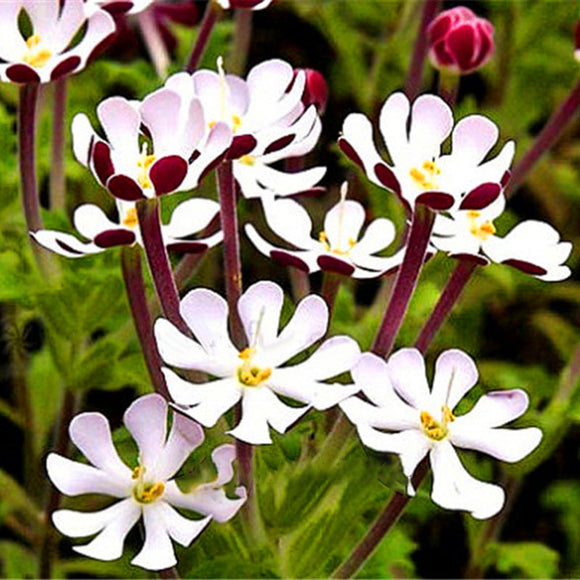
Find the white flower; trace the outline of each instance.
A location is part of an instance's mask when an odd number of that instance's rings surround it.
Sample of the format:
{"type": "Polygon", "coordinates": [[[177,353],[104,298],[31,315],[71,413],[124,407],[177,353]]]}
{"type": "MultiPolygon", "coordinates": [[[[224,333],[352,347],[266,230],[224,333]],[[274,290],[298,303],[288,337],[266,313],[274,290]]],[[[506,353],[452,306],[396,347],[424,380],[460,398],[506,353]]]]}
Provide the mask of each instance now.
{"type": "Polygon", "coordinates": [[[327,171],[322,166],[293,173],[287,173],[274,169],[270,165],[283,159],[302,156],[313,150],[321,131],[321,123],[314,105],[305,110],[302,100],[305,84],[305,71],[296,72],[287,62],[276,59],[266,61],[252,68],[245,80],[237,76],[224,73],[219,58],[218,63],[219,71],[201,70],[189,75],[185,73],[179,73],[169,78],[165,86],[182,94],[195,95],[202,103],[208,128],[218,122],[225,123],[230,127],[234,135],[228,158],[232,159],[234,175],[245,198],[285,196],[313,189],[327,171]]]}
{"type": "Polygon", "coordinates": [[[339,145],[348,157],[362,167],[372,182],[395,192],[410,213],[417,203],[425,204],[435,210],[447,210],[460,204],[463,197],[483,184],[503,184],[507,178],[507,172],[514,154],[514,142],[507,142],[496,157],[488,161],[483,161],[498,140],[498,128],[491,120],[479,115],[470,115],[459,121],[453,129],[453,112],[442,99],[433,95],[422,95],[415,100],[412,107],[404,93],[395,93],[387,99],[380,112],[379,127],[391,160],[391,165],[387,164],[377,152],[373,139],[373,129],[369,120],[362,114],[351,114],[345,119],[339,145]],[[452,152],[448,155],[441,155],[442,145],[451,134],[452,152]]]}
{"type": "Polygon", "coordinates": [[[269,6],[274,0],[214,0],[224,9],[237,8],[241,8],[255,10],[260,10],[265,8],[269,6]]]}
{"type": "Polygon", "coordinates": [[[234,445],[221,445],[211,454],[219,475],[213,482],[196,486],[188,492],[181,491],[173,478],[194,449],[202,443],[204,437],[202,428],[188,418],[175,413],[171,430],[167,437],[167,404],[161,395],[153,394],[140,397],[125,412],[124,423],[139,447],[139,455],[134,468],[128,467],[119,457],[114,447],[108,420],[99,413],[81,413],[71,423],[69,429],[71,439],[89,461],[90,465],[79,463],[53,453],[46,458],[48,475],[56,487],[65,495],[73,496],[90,493],[105,494],[121,500],[98,512],[80,512],[63,509],[53,513],[53,523],[60,532],[71,537],[82,537],[97,534],[89,544],[74,547],[75,551],[87,556],[102,560],[114,560],[122,555],[125,537],[142,516],[145,529],[145,541],[143,547],[131,563],[152,570],[161,570],[175,565],[176,561],[171,539],[184,546],[190,545],[212,519],[223,522],[234,516],[245,500],[245,491],[243,487],[237,489],[238,499],[229,499],[221,487],[233,478],[232,462],[235,458],[234,445]],[[190,520],[182,516],[175,508],[183,508],[204,514],[204,519],[190,520]]]}
{"type": "Polygon", "coordinates": [[[478,450],[504,461],[517,462],[534,450],[541,440],[542,433],[538,428],[508,429],[500,427],[522,415],[528,407],[528,397],[523,390],[494,391],[483,396],[468,413],[460,416],[453,416],[453,409],[477,381],[478,375],[474,361],[460,350],[447,350],[437,358],[433,387],[429,390],[423,357],[418,350],[409,348],[399,350],[389,358],[388,362],[370,353],[364,353],[351,372],[354,380],[371,404],[353,396],[339,405],[356,426],[362,442],[372,449],[399,454],[405,475],[409,478],[409,493],[414,494],[410,481],[417,465],[428,453],[433,473],[432,500],[443,508],[470,511],[475,518],[484,519],[495,515],[504,505],[504,491],[498,486],[475,479],[464,469],[454,447],[478,450]]]}
{"type": "Polygon", "coordinates": [[[430,243],[436,248],[447,252],[456,257],[471,259],[482,265],[487,264],[491,261],[506,264],[545,281],[559,281],[570,276],[570,268],[562,265],[571,252],[572,244],[568,242],[561,242],[558,232],[551,226],[543,222],[532,220],[525,221],[517,225],[503,238],[495,235],[496,229],[494,222],[503,212],[505,205],[505,199],[498,186],[491,184],[482,185],[464,198],[458,209],[450,211],[449,215],[437,214],[430,243]]]}
{"type": "Polygon", "coordinates": [[[0,3],[0,80],[21,83],[39,82],[44,83],[53,81],[63,76],[78,72],[84,68],[91,56],[96,53],[115,31],[115,24],[111,16],[103,10],[87,10],[83,0],[66,0],[61,9],[59,1],[19,0],[5,0],[0,3]],[[29,35],[25,38],[19,26],[20,11],[24,11],[30,20],[31,28],[29,35]],[[86,29],[79,42],[71,44],[74,38],[85,24],[86,29]]]}
{"type": "Polygon", "coordinates": [[[80,162],[91,169],[97,179],[113,196],[126,201],[136,201],[196,187],[200,179],[220,161],[231,142],[231,130],[223,123],[218,123],[207,132],[203,109],[198,99],[186,97],[165,87],[150,94],[141,102],[127,100],[121,97],[111,97],[101,102],[97,108],[97,114],[108,140],[101,139],[94,131],[86,115],[80,114],[74,118],[72,127],[74,153],[80,162]]]}
{"type": "Polygon", "coordinates": [[[299,250],[290,250],[273,246],[261,237],[253,225],[249,224],[245,226],[246,233],[258,250],[264,254],[277,260],[285,265],[291,265],[307,272],[315,272],[321,269],[339,273],[356,278],[367,278],[376,277],[399,266],[402,260],[402,251],[391,257],[381,257],[372,255],[390,246],[395,237],[395,229],[393,223],[385,218],[378,218],[369,224],[364,235],[359,239],[359,235],[365,219],[365,211],[362,205],[356,201],[346,200],[346,182],[341,189],[341,200],[325,215],[324,228],[318,235],[317,240],[311,237],[313,224],[306,210],[293,200],[280,200],[265,202],[263,206],[267,223],[275,234],[299,250]]]}
{"type": "Polygon", "coordinates": [[[247,339],[247,346],[240,351],[232,343],[228,334],[228,309],[226,301],[213,291],[205,289],[194,289],[182,299],[180,313],[197,340],[186,337],[168,320],[158,319],[155,324],[155,333],[161,357],[168,363],[180,368],[201,370],[218,378],[205,383],[193,384],[182,379],[169,369],[163,369],[170,394],[177,404],[189,407],[184,411],[204,426],[213,427],[221,415],[241,400],[243,418],[230,433],[237,438],[253,444],[270,443],[269,426],[283,433],[313,406],[317,409],[327,409],[358,390],[353,385],[329,384],[322,381],[348,371],[358,358],[360,351],[355,341],[345,335],[328,338],[306,361],[282,368],[283,363],[309,347],[325,335],[328,323],[328,308],[320,296],[310,295],[299,303],[292,318],[278,335],[278,329],[284,294],[279,286],[271,282],[257,282],[240,297],[238,309],[247,339]],[[291,407],[282,402],[276,395],[281,395],[307,404],[299,407],[291,407]]]}
{"type": "MultiPolygon", "coordinates": [[[[75,209],[73,217],[74,224],[79,233],[91,242],[83,242],[73,235],[58,231],[48,230],[41,230],[29,233],[42,246],[61,255],[71,258],[81,257],[85,255],[99,253],[112,246],[142,244],[142,240],[135,202],[127,202],[117,199],[118,219],[114,221],[108,218],[101,208],[92,204],[83,204],[75,209]]],[[[194,198],[185,201],[176,206],[167,225],[160,225],[164,244],[170,250],[194,253],[202,252],[223,241],[223,233],[219,231],[205,238],[191,239],[195,235],[209,225],[219,212],[219,204],[211,200],[194,198]]]]}
{"type": "Polygon", "coordinates": [[[156,0],[86,0],[87,4],[96,7],[100,7],[113,14],[137,14],[149,8],[156,0]]]}

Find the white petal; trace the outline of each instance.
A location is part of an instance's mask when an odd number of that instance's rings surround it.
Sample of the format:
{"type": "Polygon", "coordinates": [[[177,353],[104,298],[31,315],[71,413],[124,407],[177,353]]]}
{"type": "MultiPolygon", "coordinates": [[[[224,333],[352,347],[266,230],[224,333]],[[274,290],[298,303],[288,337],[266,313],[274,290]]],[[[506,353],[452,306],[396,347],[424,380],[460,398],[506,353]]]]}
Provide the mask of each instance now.
{"type": "Polygon", "coordinates": [[[423,357],[419,351],[413,348],[404,348],[394,353],[387,362],[387,366],[391,383],[396,392],[410,405],[417,409],[422,410],[427,407],[429,399],[429,388],[427,383],[425,365],[423,357]]]}
{"type": "Polygon", "coordinates": [[[432,398],[433,406],[439,409],[443,405],[447,405],[451,411],[456,406],[463,397],[476,383],[478,379],[478,373],[474,362],[468,355],[461,351],[456,349],[452,349],[444,352],[439,356],[436,362],[435,373],[432,391],[432,398]]]}
{"type": "Polygon", "coordinates": [[[252,285],[243,293],[238,302],[238,311],[250,346],[257,348],[267,347],[277,338],[281,310],[284,299],[283,291],[277,284],[267,281],[262,281],[252,285]]]}
{"type": "Polygon", "coordinates": [[[176,206],[172,213],[169,223],[163,229],[168,236],[175,238],[185,238],[202,230],[214,219],[219,212],[219,204],[213,200],[198,198],[193,198],[183,202],[176,206]]]}
{"type": "Polygon", "coordinates": [[[488,393],[480,398],[471,410],[464,415],[456,417],[453,427],[465,424],[467,426],[492,428],[501,426],[521,416],[526,410],[529,403],[529,399],[525,391],[518,389],[513,390],[497,391],[488,393]]]}
{"type": "MultiPolygon", "coordinates": [[[[139,131],[141,120],[138,113],[133,105],[123,97],[110,97],[101,102],[97,108],[97,114],[109,141],[113,149],[116,154],[116,158],[121,158],[126,160],[124,166],[137,160],[139,155],[138,142],[139,131]]],[[[118,172],[122,168],[116,167],[118,172]]]]}
{"type": "Polygon", "coordinates": [[[474,478],[465,470],[451,444],[444,440],[435,445],[431,450],[430,459],[433,472],[433,483],[432,498],[435,503],[447,509],[464,510],[471,512],[472,516],[477,519],[486,519],[493,516],[499,512],[505,503],[505,493],[499,486],[480,481],[474,478]]]}
{"type": "Polygon", "coordinates": [[[93,204],[82,204],[75,209],[73,216],[73,222],[79,233],[88,239],[93,240],[96,236],[104,231],[119,228],[119,222],[114,222],[109,219],[100,207],[93,204]]]}
{"type": "Polygon", "coordinates": [[[468,165],[479,165],[490,151],[497,141],[499,135],[499,131],[495,123],[482,115],[471,115],[462,119],[458,122],[453,130],[452,141],[452,152],[453,158],[468,165]]]}
{"type": "Polygon", "coordinates": [[[54,30],[54,40],[52,44],[52,50],[56,53],[60,53],[65,50],[72,40],[76,33],[86,20],[85,12],[82,0],[67,0],[62,9],[54,30]]]}
{"type": "Polygon", "coordinates": [[[266,444],[271,443],[268,425],[270,425],[279,432],[283,433],[296,421],[309,410],[309,406],[297,408],[290,407],[281,402],[272,391],[264,387],[249,387],[244,390],[242,401],[242,418],[236,427],[227,432],[236,438],[252,444],[266,444]]]}
{"type": "Polygon", "coordinates": [[[142,549],[131,562],[131,564],[142,567],[149,570],[160,570],[172,567],[177,563],[171,540],[169,536],[165,519],[165,512],[163,501],[159,501],[143,506],[143,517],[145,529],[145,542],[142,549]]]}
{"type": "Polygon", "coordinates": [[[188,157],[194,149],[184,151],[179,140],[181,133],[181,117],[180,112],[182,100],[179,94],[167,88],[161,88],[148,95],[143,101],[139,109],[144,123],[151,133],[155,155],[161,157],[175,153],[188,157]]]}
{"type": "Polygon", "coordinates": [[[106,249],[99,247],[92,243],[84,243],[79,241],[75,236],[62,232],[47,230],[39,230],[36,232],[30,232],[31,237],[42,246],[60,255],[70,258],[78,258],[86,255],[100,253],[106,249]]]}
{"type": "Polygon", "coordinates": [[[20,32],[18,25],[18,17],[21,7],[20,3],[16,2],[0,2],[0,59],[9,63],[16,62],[20,62],[27,49],[25,41],[20,32]]]}
{"type": "Polygon", "coordinates": [[[191,520],[181,515],[167,503],[164,501],[159,503],[158,509],[162,514],[166,529],[171,538],[176,541],[181,545],[185,547],[189,546],[194,539],[204,530],[211,520],[211,516],[198,520],[191,520]]]}
{"type": "Polygon", "coordinates": [[[279,200],[267,202],[263,205],[266,221],[274,233],[297,248],[302,249],[311,249],[319,245],[311,238],[312,226],[312,222],[308,213],[300,204],[292,200],[281,199],[279,200]]]}
{"type": "Polygon", "coordinates": [[[71,129],[73,140],[73,151],[76,158],[83,166],[88,167],[89,163],[89,151],[92,140],[97,139],[98,138],[88,118],[85,114],[79,113],[73,119],[71,129]]]}
{"type": "Polygon", "coordinates": [[[332,249],[339,249],[346,251],[350,248],[351,242],[356,242],[365,219],[365,211],[361,204],[352,200],[346,200],[338,203],[327,213],[324,222],[324,230],[327,236],[332,249]]]}
{"type": "Polygon", "coordinates": [[[355,254],[357,256],[373,254],[387,248],[393,242],[396,233],[394,225],[389,219],[383,218],[378,218],[371,222],[366,229],[364,234],[351,251],[351,255],[356,262],[355,254]]]}
{"type": "Polygon", "coordinates": [[[415,155],[423,159],[429,159],[434,156],[438,157],[441,145],[450,134],[453,123],[453,115],[450,108],[443,99],[434,95],[421,95],[414,101],[411,112],[411,120],[409,136],[409,145],[415,155]]]}
{"type": "Polygon", "coordinates": [[[125,425],[138,445],[140,457],[139,462],[150,469],[155,465],[164,447],[167,433],[167,403],[161,395],[155,394],[149,394],[141,397],[132,403],[125,413],[123,419],[125,425]]]}
{"type": "Polygon", "coordinates": [[[408,99],[403,92],[398,92],[391,95],[385,102],[381,110],[379,120],[379,127],[389,154],[394,165],[398,165],[407,161],[409,153],[409,144],[408,139],[407,124],[410,111],[410,104],[408,99]]]}
{"type": "Polygon", "coordinates": [[[370,181],[383,187],[376,177],[374,169],[375,165],[380,164],[384,164],[384,162],[377,152],[373,139],[373,128],[371,122],[363,115],[359,113],[352,113],[348,115],[343,124],[342,131],[342,135],[347,142],[352,147],[363,164],[365,172],[370,181]]]}
{"type": "Polygon", "coordinates": [[[116,477],[129,480],[131,476],[131,471],[121,460],[113,444],[110,428],[107,420],[101,413],[82,413],[72,420],[69,427],[69,432],[71,439],[76,446],[94,466],[116,477]]]}

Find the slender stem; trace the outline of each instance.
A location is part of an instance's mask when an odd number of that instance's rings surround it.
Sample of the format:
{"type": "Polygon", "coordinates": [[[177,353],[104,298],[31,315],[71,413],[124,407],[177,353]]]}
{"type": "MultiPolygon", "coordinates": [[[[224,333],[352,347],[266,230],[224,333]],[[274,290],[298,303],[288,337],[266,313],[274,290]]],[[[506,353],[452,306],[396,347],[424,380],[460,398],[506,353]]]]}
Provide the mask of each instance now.
{"type": "Polygon", "coordinates": [[[195,71],[204,53],[206,48],[215,24],[220,16],[220,12],[214,0],[209,0],[207,3],[203,18],[200,27],[200,29],[186,67],[186,71],[190,73],[195,71]]]}
{"type": "Polygon", "coordinates": [[[438,91],[439,95],[445,100],[450,107],[453,107],[456,103],[459,90],[460,78],[461,78],[459,74],[443,70],[439,71],[438,91]]]}
{"type": "Polygon", "coordinates": [[[287,269],[289,276],[292,290],[292,294],[295,302],[299,301],[310,293],[310,282],[308,273],[290,266],[287,269]]]}
{"type": "Polygon", "coordinates": [[[557,140],[573,117],[580,105],[580,79],[566,98],[552,115],[536,139],[532,146],[518,162],[515,166],[510,179],[506,187],[505,191],[506,199],[514,194],[518,185],[523,181],[532,168],[541,157],[557,140]]]}
{"type": "Polygon", "coordinates": [[[224,237],[223,247],[224,251],[224,269],[226,296],[229,308],[231,329],[234,344],[240,349],[244,347],[246,339],[242,324],[239,316],[237,306],[242,290],[242,278],[237,217],[237,199],[232,165],[232,161],[225,161],[217,168],[217,179],[219,191],[221,225],[224,237]]]}
{"type": "Polygon", "coordinates": [[[65,181],[64,158],[64,151],[66,139],[65,134],[65,121],[67,90],[67,81],[66,77],[61,77],[53,83],[53,104],[52,147],[50,173],[50,190],[49,192],[51,209],[65,209],[65,181]]]}
{"type": "Polygon", "coordinates": [[[235,28],[234,35],[230,57],[229,69],[235,74],[242,75],[246,66],[251,41],[253,24],[253,11],[246,9],[235,9],[235,28]]]}
{"type": "Polygon", "coordinates": [[[166,317],[185,334],[189,334],[189,329],[181,317],[179,307],[179,297],[173,276],[166,248],[162,239],[159,202],[157,198],[138,201],[136,207],[145,251],[150,272],[161,307],[166,317]]]}
{"type": "Polygon", "coordinates": [[[429,318],[423,327],[415,343],[415,347],[424,354],[434,336],[448,317],[453,307],[469,280],[477,265],[475,261],[460,260],[448,281],[436,305],[429,318]]]}
{"type": "Polygon", "coordinates": [[[317,469],[324,470],[335,464],[341,455],[346,443],[353,431],[353,426],[343,413],[341,414],[335,422],[319,451],[314,461],[317,469]]]}
{"type": "Polygon", "coordinates": [[[158,573],[159,578],[167,580],[176,580],[180,579],[179,573],[178,573],[176,567],[172,567],[162,570],[161,569],[158,573]]]}
{"type": "Polygon", "coordinates": [[[151,317],[148,307],[144,280],[142,270],[140,249],[136,246],[131,247],[123,246],[121,253],[121,261],[123,277],[130,308],[137,333],[141,346],[147,368],[154,390],[168,399],[169,397],[163,374],[161,370],[162,362],[153,333],[151,317]]]}
{"type": "Polygon", "coordinates": [[[321,291],[321,295],[328,307],[329,313],[329,326],[332,318],[336,296],[341,283],[344,277],[330,272],[324,272],[321,291]]]}
{"type": "Polygon", "coordinates": [[[24,210],[28,231],[36,231],[42,228],[36,169],[36,108],[39,87],[38,83],[29,83],[20,86],[18,118],[19,126],[19,158],[20,176],[24,210]]]}
{"type": "MultiPolygon", "coordinates": [[[[385,536],[397,521],[412,497],[395,491],[391,499],[363,538],[356,546],[343,564],[332,574],[331,578],[352,578],[364,563],[385,536]]],[[[412,484],[416,489],[425,477],[428,471],[428,463],[426,457],[417,467],[412,478],[412,484]]]]}
{"type": "Polygon", "coordinates": [[[405,92],[411,101],[417,96],[421,89],[422,83],[422,75],[428,46],[427,41],[427,29],[429,24],[438,12],[441,0],[423,0],[422,16],[420,26],[417,34],[411,62],[405,85],[405,92]]]}
{"type": "Polygon", "coordinates": [[[417,205],[415,210],[407,241],[405,253],[401,266],[398,270],[388,306],[383,316],[382,322],[371,350],[376,354],[385,357],[390,353],[406,312],[409,302],[417,283],[419,274],[423,265],[429,240],[433,226],[435,215],[430,209],[422,205],[417,205]]]}
{"type": "Polygon", "coordinates": [[[153,9],[149,8],[137,14],[137,18],[145,43],[158,77],[163,80],[167,77],[167,72],[170,62],[170,58],[167,49],[155,20],[153,9]]]}
{"type": "MultiPolygon", "coordinates": [[[[51,485],[49,489],[44,511],[44,536],[40,547],[39,564],[39,578],[51,578],[52,564],[55,548],[55,539],[53,529],[51,523],[51,516],[53,512],[57,510],[60,504],[61,494],[55,485],[51,485]]],[[[68,426],[74,415],[76,410],[76,398],[72,391],[66,389],[64,393],[62,406],[58,423],[53,450],[60,455],[68,456],[70,447],[68,433],[68,426]]]]}

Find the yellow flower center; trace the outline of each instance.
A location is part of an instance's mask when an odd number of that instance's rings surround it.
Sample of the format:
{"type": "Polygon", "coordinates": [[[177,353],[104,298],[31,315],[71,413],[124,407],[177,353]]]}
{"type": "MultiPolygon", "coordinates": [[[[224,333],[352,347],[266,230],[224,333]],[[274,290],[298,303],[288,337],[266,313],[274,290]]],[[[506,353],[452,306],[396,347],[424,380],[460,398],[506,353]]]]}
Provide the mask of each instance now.
{"type": "Polygon", "coordinates": [[[132,475],[132,479],[137,480],[137,481],[133,488],[133,497],[137,502],[145,504],[151,503],[163,495],[165,488],[165,484],[162,482],[145,482],[144,477],[146,470],[145,466],[140,465],[133,470],[132,475]]]}
{"type": "Polygon", "coordinates": [[[246,154],[246,155],[241,156],[238,160],[239,162],[249,166],[253,166],[255,163],[255,156],[246,154]]]}
{"type": "MultiPolygon", "coordinates": [[[[232,113],[231,118],[231,128],[233,133],[235,134],[238,130],[240,127],[242,123],[241,118],[237,115],[232,113]]],[[[209,128],[211,129],[216,125],[218,121],[215,121],[215,120],[208,123],[209,128]]]]}
{"type": "Polygon", "coordinates": [[[136,227],[138,223],[138,217],[136,208],[132,207],[127,210],[124,218],[122,222],[125,226],[132,229],[136,227]]]}
{"type": "Polygon", "coordinates": [[[441,409],[442,413],[442,417],[440,421],[435,420],[427,411],[422,411],[420,415],[420,419],[423,431],[429,438],[439,442],[446,437],[448,433],[448,429],[447,425],[455,420],[455,417],[447,406],[448,405],[443,405],[441,409]]]}
{"type": "Polygon", "coordinates": [[[324,230],[320,232],[318,237],[319,241],[323,246],[326,251],[339,255],[343,256],[348,255],[357,242],[351,237],[348,238],[348,247],[345,251],[339,247],[331,247],[326,233],[324,230]]]}
{"type": "Polygon", "coordinates": [[[471,210],[467,212],[467,216],[470,223],[470,233],[475,236],[482,241],[486,240],[492,235],[496,233],[496,229],[492,222],[488,220],[482,223],[479,223],[479,219],[481,215],[481,212],[475,210],[471,210]]]}
{"type": "Polygon", "coordinates": [[[237,375],[239,382],[245,386],[249,386],[254,387],[259,385],[270,377],[272,373],[272,369],[268,367],[262,368],[254,364],[253,363],[253,358],[256,352],[256,349],[250,347],[243,349],[239,354],[239,358],[244,361],[241,366],[237,368],[237,375]]]}
{"type": "Polygon", "coordinates": [[[52,52],[47,48],[41,45],[41,39],[39,35],[33,33],[26,41],[27,51],[23,57],[23,61],[36,68],[40,68],[46,65],[48,61],[52,56],[52,52]]]}
{"type": "Polygon", "coordinates": [[[148,189],[152,187],[152,184],[150,180],[148,175],[150,167],[156,160],[156,156],[154,155],[147,154],[147,147],[144,143],[141,155],[137,162],[139,169],[137,177],[137,180],[143,189],[148,189]]]}
{"type": "Polygon", "coordinates": [[[410,170],[409,174],[413,180],[419,187],[425,191],[438,189],[438,183],[436,179],[441,173],[441,171],[437,166],[434,160],[433,160],[423,162],[421,169],[414,167],[410,170]]]}

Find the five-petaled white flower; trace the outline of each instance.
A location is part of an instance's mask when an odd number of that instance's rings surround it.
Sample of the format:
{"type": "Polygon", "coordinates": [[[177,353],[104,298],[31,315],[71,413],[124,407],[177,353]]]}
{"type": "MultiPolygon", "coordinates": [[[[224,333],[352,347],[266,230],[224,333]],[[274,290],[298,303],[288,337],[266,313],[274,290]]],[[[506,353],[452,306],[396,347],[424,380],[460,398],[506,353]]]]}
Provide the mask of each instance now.
{"type": "Polygon", "coordinates": [[[456,257],[473,260],[482,265],[487,265],[490,261],[506,264],[545,281],[560,281],[570,276],[570,269],[562,264],[568,257],[572,249],[571,242],[562,242],[558,233],[553,227],[546,223],[534,220],[529,220],[519,223],[503,238],[496,235],[496,228],[493,222],[503,213],[505,206],[505,199],[500,190],[485,184],[467,195],[456,210],[450,211],[448,215],[437,214],[430,243],[436,248],[456,257]]]}
{"type": "Polygon", "coordinates": [[[302,156],[313,150],[321,131],[321,122],[314,105],[305,109],[302,99],[305,88],[305,71],[296,71],[287,63],[277,59],[268,60],[252,68],[245,80],[235,75],[225,74],[218,58],[219,71],[201,70],[189,75],[185,73],[178,73],[167,80],[165,86],[183,94],[192,94],[199,98],[203,106],[208,128],[219,122],[228,124],[234,134],[228,157],[232,159],[234,176],[246,198],[285,196],[313,189],[326,173],[323,166],[287,174],[269,166],[283,159],[302,156]]]}
{"type": "Polygon", "coordinates": [[[18,83],[45,83],[82,70],[92,55],[97,53],[115,31],[115,24],[111,16],[103,10],[88,9],[83,0],[66,0],[61,7],[61,3],[57,1],[19,0],[0,1],[0,80],[18,83]],[[31,27],[25,38],[18,24],[22,11],[28,16],[31,27]],[[86,29],[79,42],[72,42],[85,24],[86,29]]]}
{"type": "Polygon", "coordinates": [[[101,139],[94,131],[86,115],[80,113],[74,118],[72,127],[74,152],[80,162],[91,169],[97,179],[113,196],[126,201],[135,201],[194,188],[205,174],[221,161],[231,142],[231,131],[225,123],[217,123],[207,132],[203,109],[199,100],[163,87],[150,94],[141,102],[127,100],[121,97],[110,97],[101,102],[97,108],[97,114],[108,140],[101,139]]]}
{"type": "Polygon", "coordinates": [[[223,445],[213,450],[212,457],[217,469],[217,477],[213,482],[199,485],[186,492],[180,490],[173,478],[194,449],[202,443],[204,437],[202,428],[190,419],[175,412],[171,431],[167,437],[167,403],[160,395],[153,394],[140,397],[125,412],[124,423],[139,447],[137,466],[129,468],[119,457],[113,444],[109,423],[103,415],[93,412],[80,414],[71,422],[69,430],[71,439],[92,465],[83,464],[52,453],[47,457],[47,469],[50,479],[63,494],[73,496],[90,493],[101,493],[121,500],[98,512],[78,512],[65,509],[54,512],[52,518],[57,530],[73,538],[98,534],[89,544],[74,547],[75,551],[87,556],[102,560],[114,560],[122,555],[125,537],[142,516],[145,529],[145,541],[142,549],[131,563],[152,570],[161,570],[175,565],[176,561],[171,539],[184,546],[190,545],[212,519],[223,522],[234,516],[245,500],[245,488],[236,489],[238,498],[229,500],[222,487],[233,478],[232,462],[235,458],[234,445],[223,445]],[[174,508],[181,508],[204,514],[204,519],[188,520],[174,508]]]}
{"type": "Polygon", "coordinates": [[[200,370],[215,376],[216,380],[198,384],[187,382],[169,369],[163,369],[170,394],[176,403],[187,408],[185,412],[205,426],[214,426],[221,415],[241,400],[242,416],[237,426],[229,432],[238,439],[254,444],[270,444],[269,426],[282,433],[312,407],[321,410],[327,409],[358,390],[354,385],[329,384],[322,381],[348,371],[361,354],[357,342],[346,336],[337,336],[328,339],[304,362],[285,367],[281,365],[313,344],[325,335],[328,323],[328,308],[320,296],[310,295],[299,303],[291,320],[278,335],[278,328],[284,295],[280,287],[272,282],[258,282],[249,288],[239,299],[238,309],[247,339],[247,346],[239,351],[228,336],[228,307],[226,301],[213,291],[205,289],[194,289],[181,300],[181,314],[198,342],[185,336],[168,320],[158,319],[155,324],[155,333],[161,357],[168,363],[179,368],[200,370]],[[276,395],[281,395],[306,404],[306,406],[292,407],[282,402],[276,395]]]}
{"type": "Polygon", "coordinates": [[[359,239],[359,235],[365,220],[365,210],[361,204],[352,200],[346,200],[346,181],[341,188],[341,200],[325,215],[324,228],[318,235],[317,240],[311,237],[313,224],[306,210],[294,200],[265,201],[263,205],[267,223],[275,234],[299,249],[295,250],[276,247],[262,238],[253,225],[249,224],[245,226],[246,233],[259,251],[285,265],[290,265],[307,272],[315,272],[321,269],[342,274],[356,278],[366,278],[377,277],[399,266],[402,260],[403,250],[393,256],[383,257],[372,255],[390,246],[395,237],[395,228],[392,222],[385,218],[379,218],[370,223],[364,235],[359,239]]]}
{"type": "MultiPolygon", "coordinates": [[[[118,215],[118,219],[114,221],[108,218],[101,208],[93,204],[83,204],[74,210],[73,221],[77,231],[91,242],[83,242],[71,234],[52,230],[42,230],[31,232],[31,236],[42,246],[61,255],[71,258],[79,257],[89,254],[99,253],[110,247],[124,245],[143,244],[135,203],[117,199],[116,203],[118,215]]],[[[192,253],[200,253],[223,241],[223,233],[219,231],[207,237],[194,239],[191,237],[208,226],[219,213],[219,204],[215,201],[198,198],[192,198],[181,203],[174,208],[169,223],[160,227],[165,245],[169,250],[192,253]]]]}
{"type": "MultiPolygon", "coordinates": [[[[538,428],[506,429],[500,427],[523,414],[528,406],[528,397],[523,390],[494,391],[484,395],[468,413],[456,417],[453,412],[454,407],[475,384],[478,377],[476,366],[469,356],[458,350],[447,350],[437,359],[432,391],[429,390],[423,357],[417,349],[407,348],[394,353],[387,362],[371,353],[364,353],[351,372],[354,380],[371,404],[353,396],[339,404],[357,429],[362,442],[372,449],[399,454],[405,474],[410,480],[419,462],[428,454],[433,473],[432,501],[445,508],[470,511],[475,518],[482,519],[495,515],[504,505],[505,494],[501,487],[474,479],[464,468],[453,446],[481,451],[499,459],[510,462],[519,461],[539,445],[542,434],[538,428]]],[[[409,482],[409,493],[413,494],[414,490],[409,482]]]]}
{"type": "Polygon", "coordinates": [[[363,114],[352,113],[345,119],[339,145],[345,154],[362,168],[373,183],[395,192],[408,211],[412,212],[416,203],[425,204],[435,210],[448,210],[459,205],[465,196],[483,184],[499,189],[509,176],[508,170],[514,154],[514,142],[507,142],[496,157],[488,161],[483,161],[498,140],[498,128],[491,120],[479,115],[471,115],[462,119],[453,127],[453,115],[451,109],[441,98],[429,94],[418,97],[411,108],[409,101],[403,93],[395,93],[386,100],[380,114],[379,126],[392,164],[387,164],[378,153],[373,141],[373,128],[371,123],[363,114]],[[441,155],[441,148],[454,128],[451,136],[452,150],[451,154],[441,155]]]}

